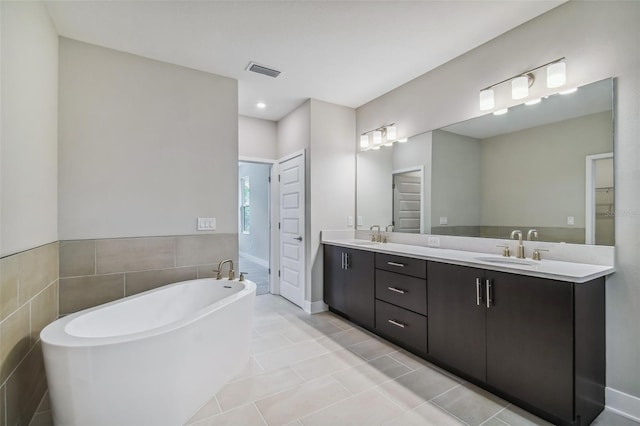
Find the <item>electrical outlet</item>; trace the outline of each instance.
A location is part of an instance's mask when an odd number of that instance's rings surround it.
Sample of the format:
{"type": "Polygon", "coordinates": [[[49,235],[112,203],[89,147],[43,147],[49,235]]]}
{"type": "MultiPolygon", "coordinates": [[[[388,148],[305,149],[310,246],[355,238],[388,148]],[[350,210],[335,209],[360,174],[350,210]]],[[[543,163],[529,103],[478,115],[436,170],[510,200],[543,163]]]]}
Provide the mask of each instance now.
{"type": "Polygon", "coordinates": [[[200,216],[197,220],[197,230],[202,231],[216,230],[216,218],[200,218],[200,216]]]}
{"type": "Polygon", "coordinates": [[[440,225],[447,225],[448,223],[448,217],[444,216],[442,217],[440,217],[439,221],[440,225]]]}
{"type": "Polygon", "coordinates": [[[363,217],[361,216],[357,216],[357,225],[359,226],[363,226],[363,217]]]}
{"type": "Polygon", "coordinates": [[[440,247],[440,237],[430,236],[427,238],[427,245],[431,247],[440,247]]]}
{"type": "Polygon", "coordinates": [[[575,220],[574,216],[568,216],[567,219],[567,225],[575,225],[575,220]]]}
{"type": "Polygon", "coordinates": [[[347,225],[347,226],[352,227],[354,224],[354,217],[352,216],[348,216],[347,225]]]}

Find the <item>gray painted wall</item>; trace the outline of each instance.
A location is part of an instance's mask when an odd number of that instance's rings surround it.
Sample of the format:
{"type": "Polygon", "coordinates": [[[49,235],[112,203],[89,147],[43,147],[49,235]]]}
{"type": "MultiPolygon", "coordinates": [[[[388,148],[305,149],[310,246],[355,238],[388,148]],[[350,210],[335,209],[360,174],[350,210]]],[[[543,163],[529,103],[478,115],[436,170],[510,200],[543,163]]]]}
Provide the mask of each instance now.
{"type": "Polygon", "coordinates": [[[37,2],[1,2],[1,78],[2,96],[1,100],[0,173],[0,195],[1,199],[0,218],[0,256],[5,256],[58,240],[57,216],[58,202],[58,170],[57,151],[58,107],[58,37],[44,4],[37,2]]]}
{"type": "MultiPolygon", "coordinates": [[[[616,153],[616,273],[607,280],[607,385],[617,390],[640,398],[640,329],[628,325],[640,323],[640,270],[636,264],[640,247],[640,182],[640,105],[637,100],[640,89],[640,26],[640,2],[605,1],[599,2],[568,2],[522,25],[357,109],[357,131],[362,132],[389,121],[397,122],[400,137],[417,134],[481,115],[478,106],[478,92],[482,88],[533,67],[564,56],[567,62],[567,86],[577,86],[615,76],[617,89],[614,148],[616,153]]],[[[516,102],[501,98],[496,100],[501,105],[507,106],[516,102]]]]}
{"type": "Polygon", "coordinates": [[[506,226],[526,223],[547,227],[567,227],[567,215],[575,218],[575,227],[585,228],[585,159],[587,155],[611,152],[612,121],[610,112],[605,112],[541,126],[482,140],[482,201],[482,226],[506,226]],[[569,144],[565,141],[577,141],[569,144]]]}
{"type": "Polygon", "coordinates": [[[60,240],[196,234],[196,217],[216,217],[218,233],[237,233],[237,162],[238,156],[237,81],[88,44],[60,38],[59,191],[59,226],[60,240]]]}
{"type": "Polygon", "coordinates": [[[480,183],[480,178],[482,165],[480,159],[481,146],[476,139],[439,130],[433,131],[432,141],[433,149],[432,155],[433,161],[432,171],[431,227],[440,227],[440,217],[447,217],[447,226],[477,226],[480,222],[480,209],[482,198],[480,183]]]}
{"type": "Polygon", "coordinates": [[[243,116],[238,116],[238,140],[239,156],[246,157],[274,160],[278,158],[277,133],[277,123],[272,121],[243,116]]]}

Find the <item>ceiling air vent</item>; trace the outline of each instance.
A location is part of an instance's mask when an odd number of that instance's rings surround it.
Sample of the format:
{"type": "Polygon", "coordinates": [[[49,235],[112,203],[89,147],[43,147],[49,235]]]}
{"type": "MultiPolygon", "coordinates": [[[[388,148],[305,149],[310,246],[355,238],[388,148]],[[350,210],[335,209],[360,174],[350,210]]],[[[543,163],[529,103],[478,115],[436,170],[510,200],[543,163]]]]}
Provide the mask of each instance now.
{"type": "Polygon", "coordinates": [[[279,76],[282,72],[254,63],[255,62],[250,62],[246,69],[246,70],[257,73],[261,74],[275,78],[279,76]]]}

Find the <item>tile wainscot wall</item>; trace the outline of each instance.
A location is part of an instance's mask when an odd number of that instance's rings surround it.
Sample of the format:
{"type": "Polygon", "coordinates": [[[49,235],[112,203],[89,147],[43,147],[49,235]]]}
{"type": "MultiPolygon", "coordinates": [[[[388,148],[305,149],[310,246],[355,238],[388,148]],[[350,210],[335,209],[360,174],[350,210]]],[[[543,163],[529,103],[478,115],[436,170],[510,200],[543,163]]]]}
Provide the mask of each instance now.
{"type": "MultiPolygon", "coordinates": [[[[172,283],[181,281],[215,276],[213,270],[217,269],[219,262],[226,259],[233,259],[235,269],[238,263],[238,243],[237,234],[206,234],[208,235],[110,239],[60,241],[60,314],[64,315],[172,283]]],[[[225,277],[228,272],[225,265],[225,277]]]]}
{"type": "Polygon", "coordinates": [[[28,425],[46,391],[46,379],[39,333],[46,325],[58,318],[59,266],[58,258],[59,248],[58,241],[0,259],[0,425],[28,425]]]}

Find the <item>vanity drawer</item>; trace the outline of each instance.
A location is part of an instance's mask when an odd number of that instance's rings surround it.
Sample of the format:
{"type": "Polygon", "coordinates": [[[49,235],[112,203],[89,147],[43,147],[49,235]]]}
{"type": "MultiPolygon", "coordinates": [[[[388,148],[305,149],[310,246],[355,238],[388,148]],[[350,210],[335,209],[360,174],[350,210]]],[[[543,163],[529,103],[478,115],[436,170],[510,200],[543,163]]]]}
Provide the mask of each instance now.
{"type": "Polygon", "coordinates": [[[382,269],[389,271],[414,276],[420,278],[426,278],[426,266],[427,262],[424,260],[416,259],[400,256],[379,253],[375,253],[375,268],[382,269]]]}
{"type": "Polygon", "coordinates": [[[427,317],[409,311],[376,299],[375,328],[379,333],[408,346],[412,347],[423,353],[427,353],[427,317]]]}
{"type": "Polygon", "coordinates": [[[413,277],[377,269],[375,277],[375,294],[376,298],[423,315],[427,315],[427,285],[425,279],[413,277]]]}

